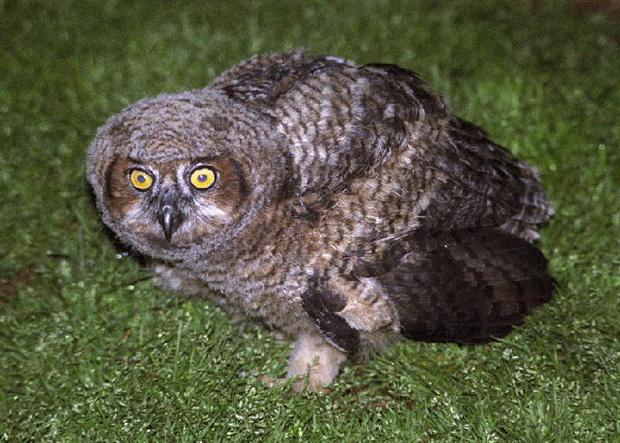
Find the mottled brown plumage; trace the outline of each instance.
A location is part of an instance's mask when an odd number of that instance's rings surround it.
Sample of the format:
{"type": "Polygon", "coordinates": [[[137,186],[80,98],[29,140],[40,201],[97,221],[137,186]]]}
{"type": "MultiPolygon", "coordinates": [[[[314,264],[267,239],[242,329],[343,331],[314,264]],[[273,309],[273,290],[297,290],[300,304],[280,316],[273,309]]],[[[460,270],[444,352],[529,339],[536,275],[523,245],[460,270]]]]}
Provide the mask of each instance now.
{"type": "Polygon", "coordinates": [[[553,283],[543,256],[532,244],[540,227],[554,212],[541,190],[536,171],[487,138],[481,129],[451,114],[441,98],[429,90],[416,74],[393,65],[378,64],[358,66],[344,59],[296,53],[253,57],[224,73],[205,89],[141,100],[110,119],[98,132],[88,155],[87,170],[104,222],[126,243],[152,258],[161,281],[168,289],[210,297],[233,314],[257,319],[297,341],[289,362],[288,377],[309,374],[309,387],[316,390],[331,382],[348,356],[383,346],[399,335],[418,340],[480,343],[506,334],[536,306],[551,299],[553,283]]]}

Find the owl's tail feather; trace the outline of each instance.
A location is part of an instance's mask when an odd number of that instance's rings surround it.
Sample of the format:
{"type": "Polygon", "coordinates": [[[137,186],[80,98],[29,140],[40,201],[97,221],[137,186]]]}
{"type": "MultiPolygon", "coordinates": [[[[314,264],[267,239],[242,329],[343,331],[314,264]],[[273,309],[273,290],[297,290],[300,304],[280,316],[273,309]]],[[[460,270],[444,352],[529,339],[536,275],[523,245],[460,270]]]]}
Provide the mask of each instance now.
{"type": "Polygon", "coordinates": [[[403,256],[398,264],[388,272],[376,277],[387,290],[394,302],[400,318],[402,334],[411,339],[436,342],[483,343],[508,334],[514,326],[522,323],[525,317],[537,306],[549,301],[555,289],[555,282],[547,272],[547,261],[541,252],[527,241],[498,229],[465,229],[449,231],[417,232],[404,240],[410,252],[403,256]]]}

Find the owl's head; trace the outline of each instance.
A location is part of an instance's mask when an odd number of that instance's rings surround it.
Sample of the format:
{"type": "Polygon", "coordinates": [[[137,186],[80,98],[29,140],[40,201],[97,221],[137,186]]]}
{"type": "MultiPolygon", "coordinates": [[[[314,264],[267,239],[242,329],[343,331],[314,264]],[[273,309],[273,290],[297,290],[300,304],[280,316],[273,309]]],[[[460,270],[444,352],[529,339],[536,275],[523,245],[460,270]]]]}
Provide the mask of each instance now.
{"type": "Polygon", "coordinates": [[[226,244],[230,237],[238,234],[259,213],[261,208],[281,195],[286,169],[282,155],[274,155],[282,141],[265,116],[239,104],[213,91],[203,90],[142,100],[109,119],[98,131],[87,158],[87,174],[94,191],[104,221],[122,240],[148,255],[164,259],[186,257],[188,252],[200,253],[226,244]]]}

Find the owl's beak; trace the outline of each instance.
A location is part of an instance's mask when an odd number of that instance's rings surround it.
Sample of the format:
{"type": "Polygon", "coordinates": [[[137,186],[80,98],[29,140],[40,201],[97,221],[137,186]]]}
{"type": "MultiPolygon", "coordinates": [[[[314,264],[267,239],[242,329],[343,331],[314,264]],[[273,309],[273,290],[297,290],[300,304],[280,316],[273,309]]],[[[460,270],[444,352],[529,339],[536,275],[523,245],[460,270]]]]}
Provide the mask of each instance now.
{"type": "Polygon", "coordinates": [[[176,231],[180,223],[180,215],[177,207],[175,195],[171,193],[166,193],[160,200],[158,216],[158,219],[163,230],[166,240],[170,241],[173,233],[176,231]]]}

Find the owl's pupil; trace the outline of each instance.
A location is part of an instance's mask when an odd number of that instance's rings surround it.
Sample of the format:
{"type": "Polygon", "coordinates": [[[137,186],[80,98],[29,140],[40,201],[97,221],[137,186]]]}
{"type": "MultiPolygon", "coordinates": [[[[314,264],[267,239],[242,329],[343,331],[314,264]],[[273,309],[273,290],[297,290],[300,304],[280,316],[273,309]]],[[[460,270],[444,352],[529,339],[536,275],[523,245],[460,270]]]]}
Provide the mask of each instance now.
{"type": "Polygon", "coordinates": [[[145,178],[143,175],[139,175],[137,178],[138,182],[143,183],[144,183],[146,179],[145,178]]]}
{"type": "Polygon", "coordinates": [[[201,182],[205,182],[207,180],[207,176],[205,174],[201,174],[198,176],[198,180],[201,182]]]}

